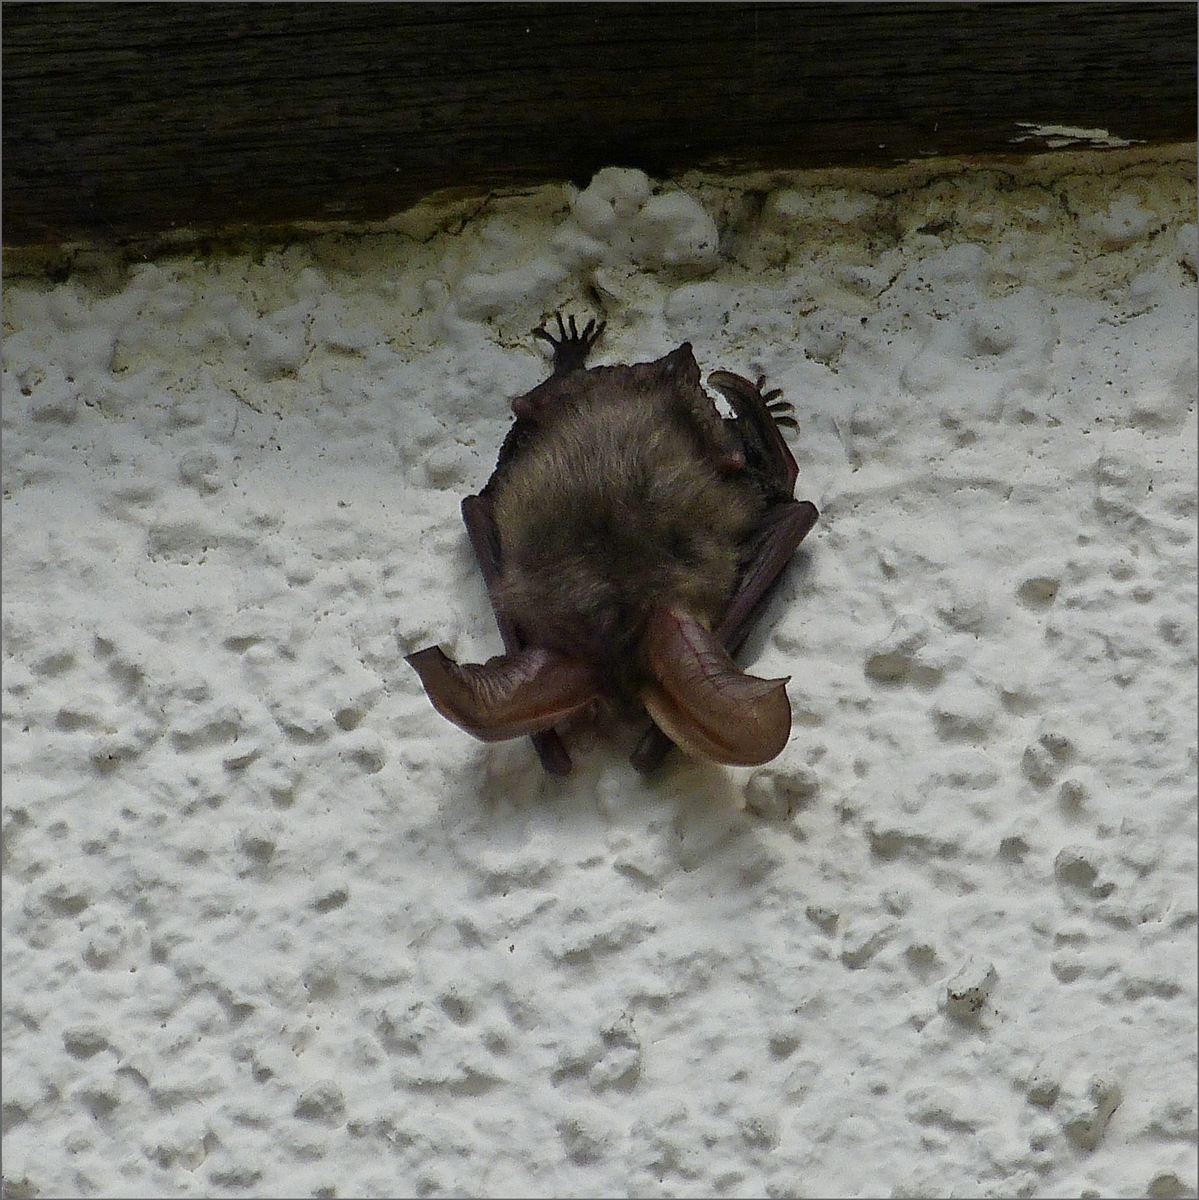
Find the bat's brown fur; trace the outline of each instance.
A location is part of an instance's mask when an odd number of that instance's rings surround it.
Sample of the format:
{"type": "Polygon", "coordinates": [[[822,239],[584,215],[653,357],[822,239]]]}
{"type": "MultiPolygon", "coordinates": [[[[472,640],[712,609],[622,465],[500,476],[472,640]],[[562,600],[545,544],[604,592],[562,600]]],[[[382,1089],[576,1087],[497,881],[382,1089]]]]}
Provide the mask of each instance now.
{"type": "Polygon", "coordinates": [[[764,509],[763,499],[743,472],[731,471],[720,456],[732,457],[732,447],[720,447],[694,413],[698,397],[718,423],[716,409],[700,389],[698,369],[688,347],[678,370],[669,373],[658,363],[587,371],[585,388],[562,404],[546,405],[525,451],[498,472],[492,494],[503,572],[494,594],[495,606],[518,626],[527,642],[554,648],[594,664],[608,688],[631,700],[644,679],[638,649],[652,610],[663,603],[686,609],[710,628],[718,621],[738,582],[741,546],[764,509]]]}

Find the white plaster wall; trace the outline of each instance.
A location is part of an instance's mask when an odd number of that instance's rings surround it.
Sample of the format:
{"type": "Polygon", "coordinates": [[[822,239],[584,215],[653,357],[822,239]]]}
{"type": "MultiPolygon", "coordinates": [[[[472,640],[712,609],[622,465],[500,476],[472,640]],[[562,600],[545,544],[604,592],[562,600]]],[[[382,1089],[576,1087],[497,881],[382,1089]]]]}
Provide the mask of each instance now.
{"type": "Polygon", "coordinates": [[[588,187],[416,212],[369,236],[334,235],[261,256],[168,259],[47,284],[10,280],[4,292],[4,1168],[6,1196],[671,1196],[1195,1196],[1195,553],[1196,230],[1193,158],[1117,153],[1107,158],[738,180],[695,177],[663,187],[634,172],[605,171],[588,187]],[[402,655],[433,641],[465,660],[497,653],[500,642],[457,515],[460,497],[485,482],[509,419],[507,402],[546,374],[530,329],[556,308],[609,321],[595,362],[642,361],[691,340],[702,368],[766,374],[797,405],[799,494],[822,513],[751,652],[761,675],[789,674],[796,728],[783,756],[759,771],[715,769],[678,759],[649,783],[627,765],[627,733],[574,729],[575,776],[546,779],[526,741],[483,747],[435,715],[402,655]]]}

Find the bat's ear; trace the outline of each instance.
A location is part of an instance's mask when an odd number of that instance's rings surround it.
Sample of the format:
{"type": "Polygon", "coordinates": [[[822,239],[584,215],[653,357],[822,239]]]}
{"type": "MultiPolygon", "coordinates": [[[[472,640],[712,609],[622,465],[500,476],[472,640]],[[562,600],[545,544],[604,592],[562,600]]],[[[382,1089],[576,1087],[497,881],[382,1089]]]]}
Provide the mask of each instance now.
{"type": "Polygon", "coordinates": [[[742,673],[710,630],[685,611],[663,606],[656,609],[648,624],[643,647],[651,679],[640,695],[652,719],[678,746],[698,757],[722,764],[750,766],[766,762],[780,754],[790,735],[791,710],[785,687],[787,679],[766,680],[742,673]]]}
{"type": "Polygon", "coordinates": [[[544,648],[526,647],[520,651],[493,658],[483,665],[454,663],[437,647],[429,647],[406,657],[416,670],[433,705],[442,715],[482,741],[497,741],[544,731],[583,708],[597,695],[599,688],[594,671],[582,662],[544,648]]]}

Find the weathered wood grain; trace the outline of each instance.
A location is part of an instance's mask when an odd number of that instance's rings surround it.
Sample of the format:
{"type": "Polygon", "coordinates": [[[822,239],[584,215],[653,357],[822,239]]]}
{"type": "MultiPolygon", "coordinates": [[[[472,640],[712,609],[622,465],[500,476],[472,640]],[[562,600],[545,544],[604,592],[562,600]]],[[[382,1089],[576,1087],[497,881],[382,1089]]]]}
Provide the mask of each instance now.
{"type": "Polygon", "coordinates": [[[383,216],[441,188],[490,189],[567,178],[583,182],[601,165],[632,165],[661,176],[704,165],[788,167],[892,162],[921,155],[1025,152],[1045,143],[1013,143],[1022,121],[1104,128],[1126,139],[1194,139],[1196,127],[1196,9],[1194,3],[932,4],[5,4],[3,8],[4,241],[10,245],[152,232],[182,225],[205,227],[383,216]]]}

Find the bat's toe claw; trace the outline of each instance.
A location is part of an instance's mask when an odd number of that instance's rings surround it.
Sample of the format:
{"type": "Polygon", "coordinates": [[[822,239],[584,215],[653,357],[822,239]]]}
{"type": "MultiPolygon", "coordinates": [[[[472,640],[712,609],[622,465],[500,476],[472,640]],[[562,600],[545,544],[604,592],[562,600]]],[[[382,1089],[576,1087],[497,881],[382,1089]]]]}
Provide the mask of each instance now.
{"type": "Polygon", "coordinates": [[[776,425],[785,426],[798,429],[798,421],[791,415],[794,411],[794,403],[780,398],[783,394],[781,389],[774,389],[763,394],[763,399],[768,410],[776,425]]]}

